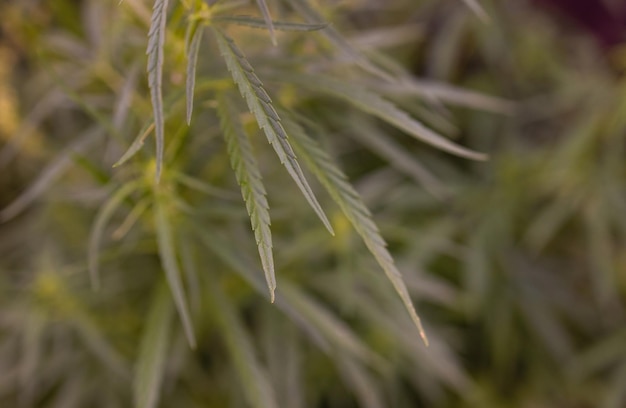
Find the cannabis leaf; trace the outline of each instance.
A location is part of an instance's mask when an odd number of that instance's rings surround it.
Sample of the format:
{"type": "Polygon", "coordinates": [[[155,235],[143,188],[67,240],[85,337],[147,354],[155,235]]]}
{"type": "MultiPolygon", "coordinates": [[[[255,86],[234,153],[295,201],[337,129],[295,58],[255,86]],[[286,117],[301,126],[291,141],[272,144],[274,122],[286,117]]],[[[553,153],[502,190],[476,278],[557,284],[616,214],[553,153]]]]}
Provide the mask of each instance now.
{"type": "Polygon", "coordinates": [[[269,375],[256,356],[251,336],[245,329],[243,324],[237,314],[231,300],[224,295],[218,288],[209,285],[209,295],[207,299],[210,303],[216,322],[220,328],[220,333],[224,336],[225,344],[232,360],[234,367],[243,387],[244,394],[251,407],[258,408],[278,408],[275,393],[268,379],[269,375]]]}
{"type": "Polygon", "coordinates": [[[154,296],[143,333],[134,375],[134,399],[136,408],[156,408],[158,403],[161,385],[165,369],[166,355],[171,329],[173,310],[171,298],[164,283],[159,283],[154,296]]]}
{"type": "Polygon", "coordinates": [[[274,302],[274,294],[276,287],[272,249],[272,240],[270,224],[269,206],[266,197],[266,193],[258,166],[255,159],[250,142],[241,124],[238,120],[238,114],[227,96],[222,93],[218,95],[218,111],[221,121],[221,127],[227,143],[227,148],[231,163],[242,192],[255,236],[272,303],[274,302]]]}
{"type": "MultiPolygon", "coordinates": [[[[263,20],[249,16],[241,15],[234,16],[222,16],[214,17],[212,21],[231,23],[254,28],[266,28],[267,26],[264,20],[263,20]]],[[[273,25],[276,30],[293,31],[316,31],[328,27],[328,24],[322,23],[311,24],[307,23],[283,22],[277,21],[273,21],[273,25]]]]}
{"type": "Polygon", "coordinates": [[[196,77],[196,70],[199,50],[203,32],[203,30],[198,27],[199,23],[196,19],[190,24],[189,32],[190,42],[186,46],[186,51],[188,63],[187,66],[186,91],[186,119],[188,126],[191,122],[193,107],[194,93],[196,77]]]}
{"type": "Polygon", "coordinates": [[[321,75],[313,75],[293,74],[281,72],[281,80],[287,80],[315,91],[322,92],[343,99],[359,109],[376,117],[404,131],[415,138],[442,150],[458,156],[476,160],[485,160],[487,155],[467,149],[456,144],[428,128],[392,103],[386,100],[379,95],[358,85],[321,75]]]}
{"type": "Polygon", "coordinates": [[[139,186],[139,182],[132,182],[124,185],[115,192],[105,203],[100,209],[95,219],[94,225],[91,230],[88,247],[88,268],[91,282],[93,289],[98,289],[100,285],[100,281],[98,267],[98,257],[100,244],[106,225],[116,210],[130,194],[134,192],[139,186]]]}
{"type": "Polygon", "coordinates": [[[261,82],[254,72],[250,64],[231,38],[218,29],[213,29],[221,53],[232,76],[247,104],[249,109],[254,115],[259,126],[264,132],[268,141],[272,145],[280,160],[296,183],[311,206],[328,230],[334,235],[333,230],[328,220],[304,176],[288,139],[287,135],[273,106],[270,98],[264,89],[261,82]]]}
{"type": "Polygon", "coordinates": [[[148,36],[148,45],[147,49],[148,61],[147,65],[148,79],[151,95],[155,127],[156,141],[156,181],[159,182],[162,167],[164,146],[164,127],[163,108],[162,85],[163,66],[164,56],[164,46],[166,26],[168,0],[155,0],[152,13],[151,24],[148,36]]]}
{"type": "Polygon", "coordinates": [[[181,319],[186,336],[190,346],[195,349],[196,342],[191,320],[182,283],[172,236],[172,232],[169,217],[168,219],[166,204],[161,197],[156,197],[154,208],[154,219],[156,231],[159,256],[168,281],[169,286],[181,319]]]}
{"type": "Polygon", "coordinates": [[[396,266],[376,225],[373,221],[371,214],[358,193],[352,186],[345,175],[333,162],[329,155],[321,148],[317,142],[309,137],[298,123],[285,116],[284,123],[291,135],[294,147],[312,172],[318,179],[341,209],[364,241],[366,245],[384,271],[402,300],[425,343],[429,344],[419,317],[416,312],[402,277],[396,266]]]}
{"type": "Polygon", "coordinates": [[[273,45],[276,46],[277,42],[274,29],[274,25],[270,14],[269,9],[265,0],[256,0],[258,6],[261,11],[267,27],[270,33],[271,40],[273,45]]]}
{"type": "MultiPolygon", "coordinates": [[[[388,82],[395,82],[395,78],[385,71],[374,64],[351,45],[340,32],[327,24],[327,27],[321,32],[327,39],[333,45],[348,58],[364,70],[388,82]]],[[[301,14],[308,23],[315,24],[325,24],[324,18],[313,6],[308,0],[291,0],[290,4],[297,12],[301,14]]]]}

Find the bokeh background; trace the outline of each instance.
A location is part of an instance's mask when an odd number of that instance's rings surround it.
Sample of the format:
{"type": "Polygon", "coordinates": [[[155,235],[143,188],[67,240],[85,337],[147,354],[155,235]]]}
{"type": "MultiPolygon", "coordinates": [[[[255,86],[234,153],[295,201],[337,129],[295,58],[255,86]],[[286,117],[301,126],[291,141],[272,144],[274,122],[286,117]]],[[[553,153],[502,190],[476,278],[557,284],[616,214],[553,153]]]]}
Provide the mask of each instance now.
{"type": "MultiPolygon", "coordinates": [[[[99,253],[102,287],[92,291],[87,271],[87,246],[97,212],[115,191],[138,180],[150,183],[153,152],[151,137],[137,156],[121,167],[111,168],[152,117],[144,70],[146,38],[151,6],[148,1],[68,0],[2,0],[0,8],[0,407],[289,407],[431,407],[618,408],[626,406],[626,7],[621,0],[478,0],[488,17],[476,13],[461,0],[350,0],[314,2],[341,35],[368,58],[408,82],[380,81],[340,58],[318,33],[284,33],[274,48],[265,32],[235,27],[230,29],[263,78],[276,67],[334,73],[372,88],[444,136],[491,157],[480,163],[438,152],[346,104],[276,80],[267,84],[275,101],[307,118],[308,128],[336,158],[370,208],[405,279],[432,343],[425,348],[399,300],[347,220],[317,187],[338,235],[330,238],[264,145],[255,141],[270,198],[279,294],[275,305],[268,302],[252,234],[220,134],[211,91],[228,77],[214,42],[207,40],[200,52],[199,78],[208,84],[197,93],[195,120],[188,129],[176,101],[184,101],[184,8],[172,6],[166,56],[165,94],[171,99],[167,167],[174,205],[171,221],[198,344],[190,349],[163,282],[149,194],[135,193],[121,197],[105,228],[99,253]],[[142,386],[157,393],[142,399],[142,386]]],[[[287,0],[269,3],[278,20],[294,17],[287,0]]],[[[242,2],[235,14],[259,14],[253,3],[242,2]]]]}

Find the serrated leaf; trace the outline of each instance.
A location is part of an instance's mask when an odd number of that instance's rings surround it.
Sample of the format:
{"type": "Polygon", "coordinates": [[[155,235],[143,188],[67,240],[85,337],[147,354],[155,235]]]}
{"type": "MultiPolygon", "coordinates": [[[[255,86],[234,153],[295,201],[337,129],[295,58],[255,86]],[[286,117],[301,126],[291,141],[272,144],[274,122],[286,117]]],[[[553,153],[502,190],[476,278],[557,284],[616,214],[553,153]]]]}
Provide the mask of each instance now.
{"type": "Polygon", "coordinates": [[[198,57],[203,31],[202,29],[197,27],[198,21],[191,22],[193,34],[191,34],[191,39],[187,51],[187,58],[188,62],[187,67],[186,90],[186,116],[187,124],[190,125],[192,116],[193,109],[194,93],[196,77],[196,70],[198,57]]]}
{"type": "Polygon", "coordinates": [[[167,215],[167,209],[161,197],[157,197],[154,206],[154,219],[157,238],[158,250],[161,263],[166,275],[169,286],[181,320],[189,344],[192,348],[196,347],[195,337],[191,319],[183,287],[173,242],[170,221],[167,215]]]}
{"type": "Polygon", "coordinates": [[[268,141],[272,145],[280,160],[296,183],[306,199],[328,230],[334,235],[332,227],[310,187],[300,167],[278,115],[272,105],[272,101],[264,89],[261,82],[254,72],[252,67],[232,39],[218,29],[213,29],[221,53],[232,76],[247,104],[250,111],[254,115],[259,126],[264,132],[268,141]]]}
{"type": "Polygon", "coordinates": [[[238,115],[232,103],[225,94],[219,94],[217,99],[218,105],[218,112],[224,137],[227,143],[228,154],[245,202],[250,218],[270,295],[270,301],[274,303],[276,284],[272,251],[272,239],[270,225],[269,205],[266,198],[266,194],[261,175],[248,138],[239,120],[238,115]]]}
{"type": "MultiPolygon", "coordinates": [[[[253,28],[268,28],[265,21],[254,17],[242,15],[237,15],[235,16],[224,16],[214,17],[212,21],[232,23],[253,28]]],[[[274,28],[277,30],[292,31],[316,31],[328,27],[328,24],[322,23],[311,24],[307,23],[283,22],[277,21],[273,21],[274,28]]]]}
{"type": "Polygon", "coordinates": [[[98,267],[99,250],[105,227],[114,213],[127,197],[137,189],[139,185],[138,181],[124,185],[115,192],[102,206],[99,210],[90,233],[88,248],[88,269],[92,287],[97,290],[100,286],[99,268],[98,267]]]}
{"type": "Polygon", "coordinates": [[[264,18],[265,24],[269,31],[272,43],[275,47],[277,44],[276,38],[275,34],[273,21],[272,21],[269,9],[265,0],[256,0],[258,6],[264,18]]]}
{"type": "Polygon", "coordinates": [[[166,354],[168,345],[174,308],[165,283],[159,283],[152,301],[145,328],[143,332],[134,374],[134,408],[157,408],[161,385],[165,369],[166,354]]]}
{"type": "Polygon", "coordinates": [[[352,186],[345,175],[333,162],[329,155],[321,148],[317,142],[310,138],[296,122],[286,118],[284,124],[292,135],[292,139],[294,146],[311,171],[315,175],[344,213],[388,277],[403,302],[425,343],[429,344],[420,320],[416,312],[401,274],[395,265],[392,257],[387,248],[386,243],[373,220],[370,212],[363,202],[359,194],[352,186]]]}
{"type": "Polygon", "coordinates": [[[246,331],[231,302],[219,289],[210,285],[210,295],[206,298],[211,301],[211,309],[220,328],[220,332],[224,337],[224,342],[227,348],[243,387],[244,394],[251,407],[260,408],[279,408],[273,388],[268,380],[269,376],[265,368],[260,363],[255,353],[252,340],[246,331]]]}
{"type": "Polygon", "coordinates": [[[148,46],[146,52],[148,56],[147,70],[148,74],[148,82],[150,90],[153,109],[155,127],[156,145],[156,171],[155,175],[157,183],[160,178],[163,160],[164,144],[164,126],[163,107],[162,84],[164,53],[164,47],[166,28],[168,0],[155,0],[152,13],[151,24],[148,36],[148,46]]]}
{"type": "Polygon", "coordinates": [[[321,75],[304,75],[285,73],[281,73],[281,80],[287,80],[310,89],[328,94],[344,100],[361,110],[374,116],[404,131],[415,138],[446,152],[465,158],[477,160],[486,160],[488,156],[463,147],[456,144],[428,128],[392,103],[386,100],[379,95],[358,85],[321,75]]]}

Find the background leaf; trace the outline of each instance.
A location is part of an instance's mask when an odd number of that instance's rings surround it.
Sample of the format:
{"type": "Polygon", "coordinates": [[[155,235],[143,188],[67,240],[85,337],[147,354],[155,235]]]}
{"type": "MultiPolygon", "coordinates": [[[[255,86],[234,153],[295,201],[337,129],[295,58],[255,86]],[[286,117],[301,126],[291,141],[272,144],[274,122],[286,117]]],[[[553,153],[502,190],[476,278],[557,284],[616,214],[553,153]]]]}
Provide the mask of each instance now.
{"type": "Polygon", "coordinates": [[[171,325],[174,309],[165,283],[158,283],[156,288],[145,325],[139,350],[139,355],[136,363],[134,379],[134,399],[136,408],[154,408],[158,406],[166,364],[169,339],[171,335],[171,325]]]}
{"type": "Polygon", "coordinates": [[[147,65],[148,79],[151,95],[155,128],[156,144],[156,171],[155,175],[157,183],[160,178],[163,159],[164,145],[164,120],[163,105],[162,86],[164,54],[164,49],[166,30],[168,0],[155,0],[154,3],[150,28],[148,36],[148,44],[147,49],[148,61],[147,65]]]}
{"type": "Polygon", "coordinates": [[[170,289],[184,329],[187,340],[192,348],[195,348],[196,342],[190,313],[189,311],[177,261],[168,211],[167,204],[161,201],[165,199],[160,197],[156,199],[154,206],[154,222],[158,246],[158,251],[162,266],[165,272],[170,289]]]}

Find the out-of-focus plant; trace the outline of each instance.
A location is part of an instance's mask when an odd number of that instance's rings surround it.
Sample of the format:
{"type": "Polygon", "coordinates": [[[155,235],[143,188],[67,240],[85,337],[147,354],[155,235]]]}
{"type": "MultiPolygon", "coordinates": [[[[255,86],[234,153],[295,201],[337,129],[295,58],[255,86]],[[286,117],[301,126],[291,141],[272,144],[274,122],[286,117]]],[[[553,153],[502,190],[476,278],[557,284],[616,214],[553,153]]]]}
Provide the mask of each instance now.
{"type": "Polygon", "coordinates": [[[623,406],[625,350],[623,341],[624,200],[624,85],[619,77],[619,52],[608,59],[582,35],[565,36],[525,2],[421,1],[310,3],[306,0],[242,2],[165,1],[8,2],[0,4],[0,50],[7,49],[0,82],[0,101],[7,106],[0,150],[2,224],[0,230],[0,406],[82,406],[433,407],[623,406]],[[418,302],[431,346],[425,347],[406,308],[412,309],[409,293],[418,302]],[[406,136],[413,136],[450,152],[481,159],[474,151],[489,152],[489,162],[478,162],[440,152],[406,136]],[[332,238],[318,219],[336,234],[332,238]]]}

